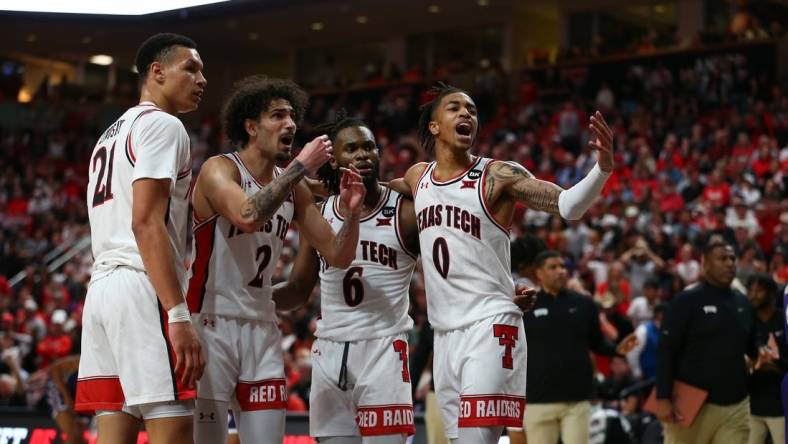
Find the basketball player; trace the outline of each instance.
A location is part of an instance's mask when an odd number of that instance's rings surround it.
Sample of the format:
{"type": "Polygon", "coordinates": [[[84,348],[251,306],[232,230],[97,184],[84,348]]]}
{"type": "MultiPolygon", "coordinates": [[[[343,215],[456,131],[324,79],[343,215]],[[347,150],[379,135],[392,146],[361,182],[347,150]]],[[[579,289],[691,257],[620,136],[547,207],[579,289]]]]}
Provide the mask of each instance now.
{"type": "Polygon", "coordinates": [[[97,411],[99,443],[136,443],[140,420],[144,421],[151,443],[192,443],[192,416],[196,381],[202,375],[204,363],[200,342],[191,322],[184,298],[187,282],[187,271],[183,265],[187,256],[188,194],[192,168],[188,133],[175,114],[197,109],[207,82],[202,72],[203,64],[192,39],[177,34],[156,34],[140,45],[136,58],[141,88],[140,104],[127,111],[101,135],[91,155],[87,196],[94,262],[83,315],[83,329],[76,402],[77,411],[97,411]]]}
{"type": "Polygon", "coordinates": [[[342,225],[349,211],[339,198],[339,169],[354,168],[362,175],[366,193],[361,216],[359,242],[352,264],[348,267],[332,267],[321,254],[318,267],[318,255],[303,244],[287,286],[277,286],[275,300],[290,299],[281,306],[289,308],[298,305],[293,299],[303,302],[308,298],[319,275],[321,286],[321,315],[315,334],[318,338],[312,348],[312,383],[310,395],[310,434],[320,442],[332,444],[384,443],[401,444],[414,430],[408,355],[407,333],[414,325],[408,314],[409,303],[408,292],[418,250],[418,241],[412,201],[378,183],[379,151],[370,128],[361,120],[342,116],[319,127],[318,131],[328,134],[334,147],[334,157],[317,172],[330,196],[323,203],[322,214],[336,230],[342,225]],[[312,260],[305,260],[304,255],[312,256],[312,260]]]}
{"type": "Polygon", "coordinates": [[[305,174],[312,174],[329,159],[333,147],[327,136],[321,136],[308,143],[285,169],[277,168],[276,162],[290,160],[297,121],[304,115],[307,94],[291,81],[254,76],[238,82],[225,105],[222,118],[228,138],[240,147],[239,151],[210,158],[203,166],[192,193],[195,223],[194,234],[196,253],[187,299],[206,351],[207,367],[200,383],[195,419],[195,439],[197,443],[213,444],[227,442],[227,407],[232,401],[241,442],[282,443],[284,434],[286,399],[285,374],[281,351],[281,335],[276,323],[275,305],[271,298],[271,279],[290,223],[296,220],[302,234],[334,267],[347,267],[353,259],[358,241],[358,223],[364,197],[364,187],[357,173],[345,170],[339,185],[342,203],[347,209],[347,219],[333,227],[321,216],[310,191],[302,180],[305,174]]]}
{"type": "Polygon", "coordinates": [[[496,443],[504,426],[522,427],[525,404],[526,346],[521,313],[511,298],[514,288],[510,270],[509,230],[516,202],[522,202],[532,209],[558,214],[567,219],[576,219],[582,216],[599,193],[613,168],[612,133],[599,112],[592,117],[590,128],[596,139],[589,144],[599,151],[599,164],[580,182],[569,190],[538,180],[520,165],[474,156],[470,152],[479,130],[476,105],[466,92],[443,85],[434,91],[436,97],[423,107],[419,123],[419,137],[426,150],[435,152],[436,161],[429,163],[419,163],[409,169],[403,182],[413,193],[424,269],[429,319],[435,330],[434,371],[436,390],[449,437],[453,443],[496,443]]]}

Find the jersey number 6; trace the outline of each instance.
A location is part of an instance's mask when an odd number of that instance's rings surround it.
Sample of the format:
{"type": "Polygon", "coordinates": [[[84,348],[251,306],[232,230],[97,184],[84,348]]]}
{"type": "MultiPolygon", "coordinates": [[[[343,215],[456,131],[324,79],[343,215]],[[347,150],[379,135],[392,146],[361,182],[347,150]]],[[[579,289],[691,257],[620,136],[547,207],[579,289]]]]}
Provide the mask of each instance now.
{"type": "Polygon", "coordinates": [[[363,268],[358,266],[349,268],[343,280],[343,291],[345,300],[349,307],[354,307],[362,302],[364,295],[364,290],[363,283],[361,279],[363,272],[363,268]]]}

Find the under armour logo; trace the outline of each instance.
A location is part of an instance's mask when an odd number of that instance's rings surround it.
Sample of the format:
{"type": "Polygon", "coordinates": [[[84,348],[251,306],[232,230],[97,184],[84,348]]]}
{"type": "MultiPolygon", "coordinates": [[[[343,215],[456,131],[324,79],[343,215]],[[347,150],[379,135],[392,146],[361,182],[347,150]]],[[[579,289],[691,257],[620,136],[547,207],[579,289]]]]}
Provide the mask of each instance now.
{"type": "Polygon", "coordinates": [[[717,312],[717,307],[713,305],[707,305],[703,307],[703,309],[704,313],[709,314],[716,314],[717,312]]]}
{"type": "Polygon", "coordinates": [[[472,180],[462,180],[462,184],[460,189],[475,189],[475,187],[476,181],[472,180]]]}
{"type": "Polygon", "coordinates": [[[215,321],[216,320],[204,318],[202,323],[205,326],[215,327],[215,321]]]}
{"type": "Polygon", "coordinates": [[[204,413],[205,412],[200,412],[199,415],[199,420],[201,421],[205,421],[207,418],[207,420],[212,422],[215,421],[215,414],[212,412],[208,414],[204,413]]]}
{"type": "Polygon", "coordinates": [[[428,188],[429,183],[427,182],[422,182],[419,186],[420,189],[423,189],[428,188]]]}
{"type": "Polygon", "coordinates": [[[391,218],[377,218],[377,225],[375,226],[391,226],[391,218]]]}

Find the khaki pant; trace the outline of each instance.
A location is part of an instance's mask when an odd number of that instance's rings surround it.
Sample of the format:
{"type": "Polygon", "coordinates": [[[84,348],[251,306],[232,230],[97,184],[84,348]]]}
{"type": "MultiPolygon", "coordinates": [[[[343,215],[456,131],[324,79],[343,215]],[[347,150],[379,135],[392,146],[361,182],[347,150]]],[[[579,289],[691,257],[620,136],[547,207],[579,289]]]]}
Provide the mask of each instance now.
{"type": "Polygon", "coordinates": [[[771,434],[773,444],[785,444],[785,417],[765,417],[752,415],[749,420],[750,431],[748,444],[762,444],[766,442],[767,435],[771,434]]]}
{"type": "Polygon", "coordinates": [[[429,391],[426,397],[425,414],[425,422],[428,444],[449,444],[449,441],[446,437],[445,433],[445,428],[442,421],[440,408],[435,392],[429,391]]]}
{"type": "Polygon", "coordinates": [[[739,403],[726,406],[708,403],[704,404],[690,427],[684,427],[673,423],[663,424],[665,431],[665,444],[727,444],[746,443],[749,435],[749,397],[739,403]]]}
{"type": "Polygon", "coordinates": [[[557,444],[559,436],[564,444],[587,444],[589,440],[589,431],[591,406],[587,400],[582,402],[562,403],[528,404],[526,408],[524,422],[527,439],[529,443],[546,444],[557,444]]]}

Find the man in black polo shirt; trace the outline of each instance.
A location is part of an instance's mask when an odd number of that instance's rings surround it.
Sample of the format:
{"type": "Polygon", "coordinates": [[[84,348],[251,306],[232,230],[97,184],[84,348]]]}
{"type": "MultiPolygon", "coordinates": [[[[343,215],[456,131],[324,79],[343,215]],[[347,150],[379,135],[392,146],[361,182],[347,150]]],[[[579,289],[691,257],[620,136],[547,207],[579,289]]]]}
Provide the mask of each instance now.
{"type": "Polygon", "coordinates": [[[701,283],[676,295],[669,305],[663,321],[658,345],[656,378],[657,416],[665,426],[665,444],[747,443],[749,429],[749,400],[747,394],[748,371],[744,355],[748,355],[754,360],[758,358],[759,342],[755,326],[755,314],[749,301],[745,296],[730,287],[736,273],[736,259],[733,248],[723,240],[712,240],[703,251],[701,283]],[[675,423],[672,389],[675,379],[708,391],[708,398],[689,428],[675,423]]]}
{"type": "Polygon", "coordinates": [[[593,370],[589,350],[609,356],[626,354],[637,343],[634,334],[625,338],[618,347],[604,338],[600,330],[599,311],[591,298],[567,289],[567,271],[560,254],[554,251],[545,251],[535,258],[536,276],[542,288],[537,294],[535,306],[524,317],[525,331],[528,343],[527,404],[524,420],[528,443],[555,444],[560,437],[564,444],[588,443],[590,420],[593,370]]]}
{"type": "Polygon", "coordinates": [[[747,295],[756,313],[756,325],[761,337],[772,337],[768,342],[774,361],[756,366],[750,378],[750,402],[751,408],[749,444],[764,444],[767,435],[771,435],[773,443],[785,443],[784,419],[780,393],[781,382],[788,366],[788,349],[784,338],[785,315],[777,305],[778,285],[769,275],[759,273],[752,276],[748,282],[747,295]]]}

